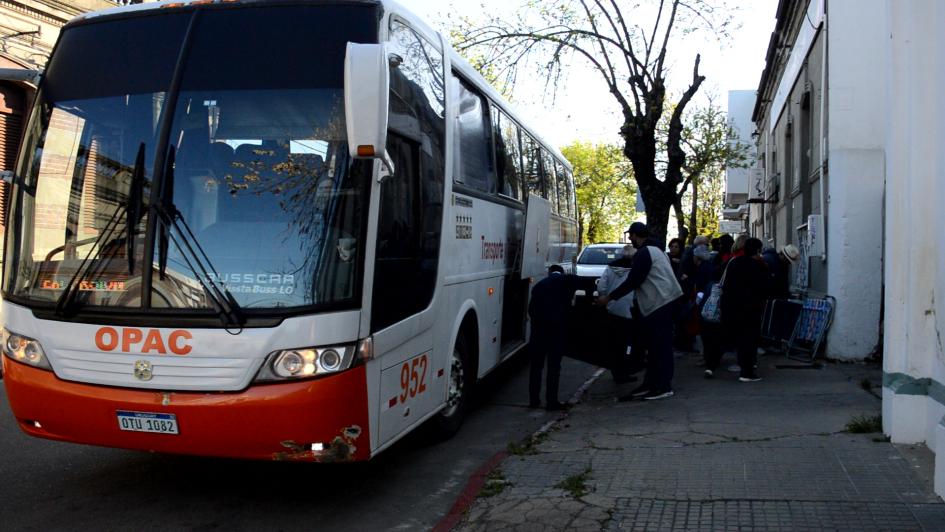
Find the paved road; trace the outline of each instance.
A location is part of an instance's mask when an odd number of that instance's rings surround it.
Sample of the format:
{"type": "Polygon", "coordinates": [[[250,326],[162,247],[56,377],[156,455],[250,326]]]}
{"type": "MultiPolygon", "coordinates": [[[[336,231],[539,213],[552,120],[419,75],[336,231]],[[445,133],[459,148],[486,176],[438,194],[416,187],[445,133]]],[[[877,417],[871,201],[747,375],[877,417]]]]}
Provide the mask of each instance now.
{"type": "MultiPolygon", "coordinates": [[[[0,528],[7,530],[37,529],[162,530],[190,529],[207,530],[420,530],[432,528],[448,511],[474,470],[511,441],[520,441],[552,417],[548,414],[527,408],[527,364],[519,358],[496,371],[481,387],[480,402],[455,438],[437,443],[418,435],[409,436],[371,462],[351,465],[332,465],[249,462],[153,454],[60,443],[26,437],[16,426],[0,383],[0,528]]],[[[597,369],[575,361],[565,360],[560,397],[567,398],[597,369]]]]}

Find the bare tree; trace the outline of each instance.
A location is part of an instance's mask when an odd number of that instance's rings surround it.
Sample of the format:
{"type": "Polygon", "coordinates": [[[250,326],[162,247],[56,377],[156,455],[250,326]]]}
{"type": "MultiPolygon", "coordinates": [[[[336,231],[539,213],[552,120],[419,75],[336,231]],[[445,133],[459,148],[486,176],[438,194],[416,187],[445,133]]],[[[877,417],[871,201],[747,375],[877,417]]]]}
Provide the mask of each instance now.
{"type": "Polygon", "coordinates": [[[700,29],[723,36],[731,22],[730,11],[709,0],[653,0],[649,6],[632,5],[611,0],[563,0],[554,4],[531,2],[512,20],[493,18],[480,25],[468,20],[452,32],[455,47],[462,52],[479,56],[481,66],[491,69],[494,79],[513,86],[523,64],[537,66],[543,70],[550,87],[554,89],[572,59],[583,61],[599,74],[610,94],[620,106],[623,119],[619,129],[623,142],[623,153],[630,160],[646,209],[648,225],[655,236],[665,240],[670,209],[677,204],[694,177],[686,180],[687,158],[694,155],[685,146],[684,112],[706,78],[699,73],[700,55],[693,57],[692,76],[687,88],[670,105],[666,84],[668,70],[667,53],[677,35],[700,29]]]}

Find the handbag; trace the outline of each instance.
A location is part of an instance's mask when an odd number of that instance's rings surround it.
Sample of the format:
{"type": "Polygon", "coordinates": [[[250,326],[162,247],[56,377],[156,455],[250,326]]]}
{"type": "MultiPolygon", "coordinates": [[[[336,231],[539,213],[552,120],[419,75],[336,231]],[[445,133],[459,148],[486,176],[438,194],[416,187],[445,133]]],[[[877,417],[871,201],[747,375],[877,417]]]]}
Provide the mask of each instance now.
{"type": "Polygon", "coordinates": [[[704,321],[712,323],[721,323],[721,307],[720,305],[722,293],[722,288],[727,272],[728,266],[731,262],[730,260],[726,267],[722,277],[718,283],[713,284],[710,292],[701,310],[701,316],[704,321]]]}

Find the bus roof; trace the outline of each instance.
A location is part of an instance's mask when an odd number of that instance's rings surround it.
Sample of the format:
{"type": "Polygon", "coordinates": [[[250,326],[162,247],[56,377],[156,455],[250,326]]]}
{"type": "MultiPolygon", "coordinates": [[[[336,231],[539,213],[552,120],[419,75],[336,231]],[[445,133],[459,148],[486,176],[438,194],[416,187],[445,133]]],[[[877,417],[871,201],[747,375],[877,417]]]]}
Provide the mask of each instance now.
{"type": "Polygon", "coordinates": [[[288,4],[350,4],[363,3],[377,5],[382,5],[392,3],[379,0],[285,0],[281,1],[265,0],[158,0],[160,1],[121,6],[88,12],[75,17],[68,24],[91,19],[106,16],[179,8],[201,5],[251,5],[255,4],[264,5],[272,5],[277,3],[288,4]]]}
{"type": "MultiPolygon", "coordinates": [[[[543,147],[565,163],[569,170],[573,168],[557,147],[549,142],[525,121],[510,103],[506,101],[478,71],[474,68],[446,42],[447,52],[452,68],[461,74],[467,81],[471,82],[495,104],[520,124],[526,127],[529,132],[543,147]]],[[[272,0],[161,0],[156,2],[128,5],[85,13],[72,19],[67,25],[106,16],[127,14],[187,7],[194,5],[216,4],[273,5],[272,0]]],[[[431,27],[425,20],[396,1],[385,0],[288,0],[284,4],[296,4],[362,3],[382,6],[385,12],[392,13],[406,20],[413,28],[422,32],[439,46],[441,34],[431,27]]]]}

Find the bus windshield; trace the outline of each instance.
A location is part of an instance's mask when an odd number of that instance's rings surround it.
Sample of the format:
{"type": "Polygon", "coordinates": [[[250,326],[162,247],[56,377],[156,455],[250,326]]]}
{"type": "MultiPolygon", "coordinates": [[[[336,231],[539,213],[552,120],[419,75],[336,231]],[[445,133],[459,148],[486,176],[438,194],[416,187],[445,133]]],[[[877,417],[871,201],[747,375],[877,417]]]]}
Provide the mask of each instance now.
{"type": "Polygon", "coordinates": [[[316,306],[354,306],[359,299],[371,165],[350,159],[344,133],[343,65],[346,42],[376,42],[377,13],[371,5],[297,5],[224,8],[212,6],[126,18],[111,17],[66,28],[48,68],[27,136],[18,174],[21,181],[15,207],[20,222],[11,233],[4,287],[8,297],[26,304],[56,305],[68,288],[81,295],[82,308],[109,307],[171,309],[214,309],[207,283],[223,286],[243,309],[279,309],[316,306]]]}

